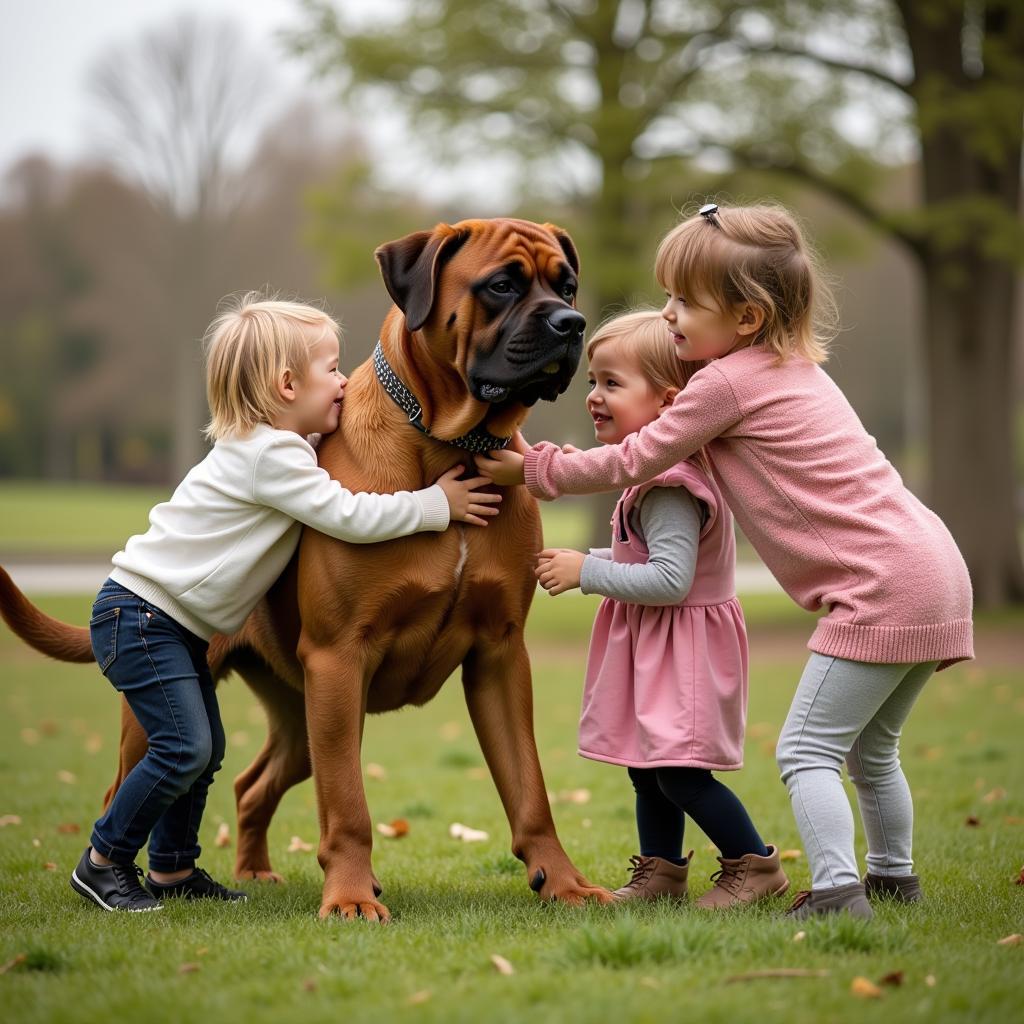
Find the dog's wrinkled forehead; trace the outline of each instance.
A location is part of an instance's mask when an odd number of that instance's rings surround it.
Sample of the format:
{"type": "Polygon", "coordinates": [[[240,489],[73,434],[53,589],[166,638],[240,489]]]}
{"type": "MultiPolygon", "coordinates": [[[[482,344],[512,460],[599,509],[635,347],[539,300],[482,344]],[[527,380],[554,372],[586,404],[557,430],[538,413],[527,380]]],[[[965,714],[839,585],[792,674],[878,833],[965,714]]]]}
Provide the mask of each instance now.
{"type": "Polygon", "coordinates": [[[465,222],[484,226],[477,229],[482,244],[470,248],[461,254],[476,276],[481,277],[498,270],[507,269],[520,275],[528,282],[539,276],[554,282],[568,273],[575,275],[578,271],[578,264],[567,235],[563,240],[540,225],[525,221],[508,219],[488,222],[465,222]]]}

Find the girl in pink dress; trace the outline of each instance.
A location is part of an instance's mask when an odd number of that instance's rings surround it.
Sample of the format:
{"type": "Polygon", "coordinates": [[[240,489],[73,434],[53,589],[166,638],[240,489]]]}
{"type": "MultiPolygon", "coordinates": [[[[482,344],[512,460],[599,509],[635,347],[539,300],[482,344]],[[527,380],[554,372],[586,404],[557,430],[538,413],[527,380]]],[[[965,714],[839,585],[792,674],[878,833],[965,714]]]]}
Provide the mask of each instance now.
{"type": "Polygon", "coordinates": [[[789,913],[798,918],[841,911],[864,919],[872,916],[868,895],[913,903],[923,898],[912,860],[913,802],[899,759],[899,734],[918,696],[933,672],[973,655],[972,588],[963,558],[943,522],[907,490],[837,386],[821,368],[832,333],[832,304],[800,228],[784,209],[768,206],[722,209],[710,203],[667,235],[658,249],[656,276],[668,295],[662,314],[679,360],[707,360],[661,415],[617,444],[569,453],[545,441],[523,455],[505,450],[476,461],[481,472],[503,486],[523,482],[539,497],[607,490],[648,481],[703,448],[711,459],[716,482],[752,545],[789,595],[808,611],[823,611],[808,643],[811,652],[780,737],[776,755],[811,867],[812,889],[799,895],[789,913]],[[868,845],[866,876],[861,879],[855,853],[853,815],[840,777],[844,763],[854,784],[868,845]]]}
{"type": "MultiPolygon", "coordinates": [[[[716,909],[753,902],[789,888],[776,848],[765,846],[739,799],[711,773],[741,769],[747,698],[747,642],[743,616],[734,589],[735,547],[732,519],[702,453],[670,467],[655,478],[622,493],[612,521],[612,547],[589,553],[553,548],[541,552],[536,575],[552,596],[574,587],[604,596],[593,627],[579,732],[579,753],[584,757],[626,766],[635,790],[640,853],[632,858],[632,880],[615,894],[619,900],[686,896],[689,857],[682,857],[685,815],[690,815],[721,851],[715,885],[696,905],[716,909]]],[[[603,326],[588,343],[590,392],[587,401],[598,441],[613,445],[658,417],[671,403],[697,366],[679,361],[658,312],[623,315],[603,326]]]]}

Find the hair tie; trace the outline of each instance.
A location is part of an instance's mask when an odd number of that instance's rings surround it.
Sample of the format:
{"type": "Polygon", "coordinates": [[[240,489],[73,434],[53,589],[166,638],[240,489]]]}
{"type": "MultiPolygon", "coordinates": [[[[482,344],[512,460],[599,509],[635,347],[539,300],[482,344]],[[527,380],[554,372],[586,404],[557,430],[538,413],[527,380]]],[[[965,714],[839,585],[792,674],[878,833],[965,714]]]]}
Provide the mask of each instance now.
{"type": "Polygon", "coordinates": [[[713,203],[708,203],[699,208],[699,213],[708,223],[720,228],[720,225],[716,219],[719,208],[717,204],[713,203]]]}

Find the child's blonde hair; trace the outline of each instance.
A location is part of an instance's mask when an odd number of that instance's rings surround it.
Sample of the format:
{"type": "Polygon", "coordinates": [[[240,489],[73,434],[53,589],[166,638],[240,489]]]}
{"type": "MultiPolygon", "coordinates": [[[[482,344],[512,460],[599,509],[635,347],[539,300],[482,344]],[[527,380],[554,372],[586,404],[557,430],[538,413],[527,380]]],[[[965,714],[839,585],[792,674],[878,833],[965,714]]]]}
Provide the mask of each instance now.
{"type": "Polygon", "coordinates": [[[227,299],[205,335],[207,399],[212,417],[204,433],[212,442],[228,436],[245,434],[261,423],[270,423],[281,408],[275,385],[281,373],[287,368],[300,379],[308,367],[311,351],[318,342],[332,334],[340,339],[341,332],[338,323],[322,310],[306,304],[278,299],[260,292],[251,292],[227,299]]]}
{"type": "MultiPolygon", "coordinates": [[[[595,350],[603,344],[615,341],[622,351],[635,361],[642,374],[654,391],[658,392],[670,389],[682,390],[693,375],[707,363],[679,360],[666,322],[659,311],[651,309],[636,309],[613,317],[603,322],[589,339],[586,348],[587,359],[592,362],[595,350]]],[[[697,455],[704,469],[710,474],[711,468],[706,454],[702,448],[697,455]]]]}
{"type": "Polygon", "coordinates": [[[690,304],[711,300],[721,311],[739,303],[752,305],[764,314],[764,323],[751,340],[774,350],[780,361],[795,353],[819,364],[827,360],[827,348],[837,330],[836,304],[814,253],[793,216],[781,207],[765,204],[746,207],[718,207],[712,215],[692,215],[667,234],[657,250],[655,273],[660,284],[671,294],[685,298],[690,304]]]}

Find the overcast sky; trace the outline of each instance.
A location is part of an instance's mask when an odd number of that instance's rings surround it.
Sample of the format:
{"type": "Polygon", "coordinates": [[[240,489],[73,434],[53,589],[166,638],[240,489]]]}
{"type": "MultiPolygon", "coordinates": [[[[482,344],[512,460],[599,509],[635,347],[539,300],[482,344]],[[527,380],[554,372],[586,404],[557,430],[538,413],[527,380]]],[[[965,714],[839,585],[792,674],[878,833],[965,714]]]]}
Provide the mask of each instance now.
{"type": "MultiPolygon", "coordinates": [[[[231,18],[243,27],[253,47],[266,54],[282,87],[281,101],[315,92],[304,64],[287,53],[274,34],[298,21],[296,0],[44,0],[1,0],[4,28],[0,36],[0,173],[28,152],[42,152],[65,161],[96,153],[90,138],[94,106],[85,86],[90,71],[107,49],[122,45],[188,11],[206,16],[231,18]]],[[[501,202],[501,168],[435,169],[427,174],[422,164],[410,167],[408,160],[387,182],[395,187],[418,190],[440,200],[475,192],[501,202]]],[[[345,10],[358,16],[378,16],[400,0],[336,0],[345,10]]],[[[382,150],[394,145],[399,126],[393,123],[360,126],[373,131],[382,150]]]]}

